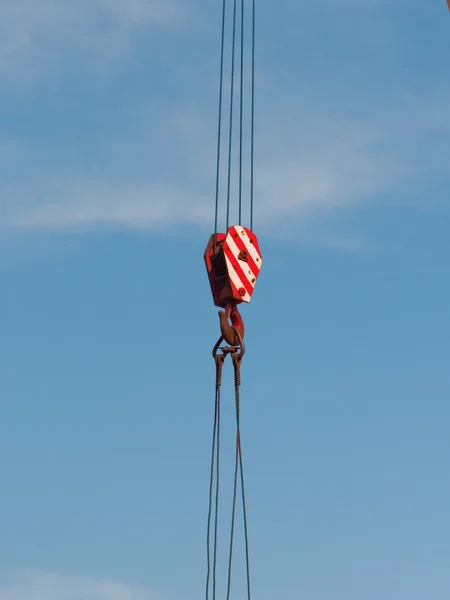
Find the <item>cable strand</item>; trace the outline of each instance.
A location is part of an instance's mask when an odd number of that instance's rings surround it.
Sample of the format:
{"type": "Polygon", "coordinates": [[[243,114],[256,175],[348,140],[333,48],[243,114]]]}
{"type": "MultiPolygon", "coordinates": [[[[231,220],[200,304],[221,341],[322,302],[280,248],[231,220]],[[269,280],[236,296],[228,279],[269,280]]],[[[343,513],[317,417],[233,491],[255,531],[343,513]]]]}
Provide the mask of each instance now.
{"type": "Polygon", "coordinates": [[[220,357],[216,357],[216,380],[214,421],[211,460],[209,494],[209,501],[207,527],[207,566],[206,589],[206,600],[208,600],[209,596],[211,573],[211,548],[210,543],[213,500],[214,480],[214,472],[216,471],[215,505],[214,526],[214,535],[212,576],[213,600],[215,600],[216,594],[216,577],[217,555],[218,519],[218,511],[220,484],[219,469],[220,447],[220,390],[223,361],[220,357]]]}
{"type": "Polygon", "coordinates": [[[222,19],[221,48],[220,70],[219,91],[218,129],[217,134],[217,154],[216,177],[215,206],[215,224],[214,233],[217,234],[218,229],[219,207],[219,196],[220,174],[220,157],[221,143],[222,121],[223,88],[224,72],[225,35],[226,4],[226,0],[223,0],[222,19]]]}
{"type": "MultiPolygon", "coordinates": [[[[239,433],[239,455],[240,471],[241,479],[242,501],[243,512],[244,530],[245,543],[246,565],[247,589],[247,596],[248,600],[252,599],[251,598],[250,573],[249,546],[248,535],[247,513],[246,504],[246,497],[245,493],[244,480],[243,463],[241,443],[239,433]]],[[[239,397],[239,390],[236,390],[237,397],[239,397]]]]}
{"type": "Polygon", "coordinates": [[[233,117],[234,99],[235,62],[236,39],[237,5],[237,0],[234,0],[233,17],[232,49],[231,73],[230,100],[230,110],[229,133],[228,158],[228,167],[227,190],[226,228],[228,231],[230,220],[231,183],[232,150],[233,117]]]}
{"type": "Polygon", "coordinates": [[[243,111],[244,89],[244,0],[241,0],[241,29],[240,52],[240,132],[239,136],[240,140],[239,145],[239,216],[238,224],[242,224],[242,182],[243,160],[243,111]]]}
{"type": "Polygon", "coordinates": [[[216,480],[215,503],[215,512],[214,535],[213,567],[213,594],[212,599],[215,600],[216,596],[216,579],[217,557],[218,524],[219,504],[220,478],[219,474],[220,444],[220,389],[218,390],[217,413],[218,411],[217,420],[217,433],[216,456],[216,480]]]}
{"type": "Polygon", "coordinates": [[[253,207],[254,197],[254,132],[255,110],[255,40],[256,18],[256,0],[253,0],[252,5],[252,34],[251,45],[252,47],[251,52],[252,56],[251,61],[251,131],[250,135],[251,141],[250,174],[250,229],[253,230],[253,223],[254,211],[253,207]]]}
{"type": "Polygon", "coordinates": [[[240,357],[237,355],[233,355],[233,360],[235,375],[235,396],[236,418],[236,453],[234,479],[233,504],[230,537],[230,542],[227,591],[227,600],[230,600],[233,545],[234,541],[235,521],[235,514],[237,487],[238,474],[240,471],[240,479],[242,495],[242,500],[244,527],[246,563],[247,595],[248,600],[251,600],[250,571],[249,552],[248,531],[246,501],[241,443],[240,424],[240,357]]]}
{"type": "Polygon", "coordinates": [[[231,586],[232,564],[235,521],[236,504],[237,490],[238,476],[239,470],[239,448],[238,435],[236,441],[235,467],[234,476],[233,500],[232,511],[231,528],[230,535],[229,558],[228,569],[227,592],[227,600],[230,600],[231,586]]]}

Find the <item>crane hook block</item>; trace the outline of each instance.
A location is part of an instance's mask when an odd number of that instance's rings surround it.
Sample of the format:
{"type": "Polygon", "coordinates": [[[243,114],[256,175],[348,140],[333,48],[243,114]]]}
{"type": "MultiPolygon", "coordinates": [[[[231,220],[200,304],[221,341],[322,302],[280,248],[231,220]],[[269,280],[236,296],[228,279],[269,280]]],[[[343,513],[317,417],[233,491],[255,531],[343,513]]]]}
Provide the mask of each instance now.
{"type": "Polygon", "coordinates": [[[236,305],[242,302],[250,302],[262,263],[262,259],[257,238],[253,232],[246,228],[238,225],[230,227],[226,234],[221,233],[213,234],[209,240],[204,255],[205,262],[207,270],[214,302],[217,307],[225,308],[230,305],[236,305]]]}

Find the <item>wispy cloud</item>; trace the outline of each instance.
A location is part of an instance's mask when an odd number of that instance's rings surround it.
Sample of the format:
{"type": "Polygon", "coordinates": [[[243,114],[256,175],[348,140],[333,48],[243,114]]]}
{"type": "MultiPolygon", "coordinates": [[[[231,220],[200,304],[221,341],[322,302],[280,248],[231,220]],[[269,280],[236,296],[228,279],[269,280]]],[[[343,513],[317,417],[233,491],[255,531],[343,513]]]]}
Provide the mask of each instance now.
{"type": "Polygon", "coordinates": [[[29,571],[22,573],[14,583],[8,586],[0,587],[0,600],[125,600],[156,600],[151,590],[137,588],[112,580],[100,580],[78,577],[68,577],[55,574],[29,571]]]}
{"type": "MultiPolygon", "coordinates": [[[[301,120],[292,112],[276,120],[261,133],[256,174],[256,213],[260,225],[270,224],[274,218],[285,219],[298,215],[304,219],[310,215],[377,201],[389,194],[388,202],[405,202],[404,195],[396,196],[396,191],[402,188],[413,190],[418,180],[433,172],[445,173],[450,147],[447,137],[450,125],[444,114],[447,95],[425,102],[407,102],[400,98],[398,104],[375,112],[369,120],[360,121],[328,116],[318,108],[309,107],[301,120]],[[290,118],[297,123],[299,134],[290,127],[290,118]],[[431,143],[440,148],[440,152],[429,153],[431,143]],[[414,122],[414,133],[409,127],[414,122]]],[[[206,226],[212,221],[214,178],[213,140],[202,123],[202,116],[198,115],[196,124],[186,129],[174,121],[166,132],[173,141],[173,152],[154,166],[137,174],[114,172],[119,163],[127,161],[128,144],[124,144],[122,154],[119,139],[114,164],[106,166],[103,178],[83,178],[82,174],[65,178],[49,170],[41,180],[32,185],[16,183],[9,192],[10,202],[4,201],[0,211],[0,222],[3,226],[60,230],[75,228],[84,229],[104,225],[136,228],[155,227],[174,222],[193,223],[206,226]]],[[[138,153],[151,153],[151,140],[135,139],[138,153]]],[[[429,203],[433,200],[424,196],[423,201],[429,203]]],[[[268,124],[269,116],[261,115],[268,124]]]]}
{"type": "Polygon", "coordinates": [[[4,225],[15,228],[56,230],[79,229],[84,230],[99,226],[113,226],[133,228],[153,228],[170,223],[182,222],[195,224],[210,223],[212,216],[211,204],[204,199],[177,188],[154,184],[132,185],[107,184],[96,181],[91,181],[80,184],[76,181],[69,182],[69,192],[63,188],[67,186],[67,180],[64,186],[55,187],[52,181],[45,186],[48,193],[52,189],[52,197],[58,197],[59,201],[47,202],[35,202],[36,207],[32,208],[23,195],[17,204],[22,208],[10,209],[9,216],[4,216],[4,225]]]}
{"type": "MultiPolygon", "coordinates": [[[[138,70],[145,79],[150,71],[157,74],[140,89],[141,98],[123,93],[121,117],[128,126],[118,126],[119,116],[112,115],[103,128],[92,127],[89,140],[96,149],[95,155],[89,152],[89,144],[77,147],[78,131],[70,131],[65,139],[47,141],[45,137],[0,140],[0,161],[7,167],[0,179],[0,227],[49,230],[86,229],[101,226],[136,228],[164,227],[178,221],[208,227],[212,220],[215,166],[215,83],[211,79],[210,58],[205,56],[201,33],[196,31],[169,72],[163,53],[147,54],[138,70]],[[197,34],[201,37],[197,47],[193,46],[197,34]]],[[[331,71],[309,75],[309,84],[302,84],[295,60],[279,70],[259,62],[258,79],[256,167],[256,217],[261,227],[277,223],[309,223],[312,218],[375,202],[388,203],[418,201],[418,190],[428,178],[448,178],[448,158],[450,150],[449,90],[431,81],[418,93],[411,93],[408,81],[379,89],[378,81],[352,81],[351,95],[331,71]]],[[[155,26],[180,20],[180,6],[171,1],[131,0],[84,0],[68,6],[60,0],[43,0],[39,7],[26,0],[10,3],[0,0],[0,23],[12,43],[0,45],[0,63],[6,72],[17,73],[44,52],[51,64],[54,48],[61,65],[70,60],[70,44],[90,53],[91,62],[101,55],[100,46],[114,39],[111,47],[134,49],[135,40],[130,33],[142,30],[150,38],[155,26]]],[[[94,108],[100,114],[110,105],[109,90],[96,88],[105,100],[94,108]]],[[[380,42],[372,30],[364,68],[380,42]]],[[[184,3],[184,11],[198,10],[198,3],[184,3]]],[[[82,105],[73,107],[75,116],[91,108],[82,105]]],[[[378,27],[368,15],[366,27],[378,27]]],[[[236,182],[233,178],[232,198],[236,196],[236,182]]],[[[430,205],[433,199],[424,196],[422,200],[430,205]]]]}
{"type": "Polygon", "coordinates": [[[61,0],[41,0],[37,2],[30,0],[0,0],[0,74],[23,84],[34,83],[55,69],[62,68],[71,55],[85,60],[84,67],[100,62],[104,66],[106,60],[116,60],[121,54],[128,53],[131,47],[129,41],[136,32],[136,28],[151,23],[163,24],[173,22],[179,18],[179,9],[175,0],[167,0],[163,2],[156,0],[128,0],[124,3],[117,0],[79,0],[75,2],[65,2],[61,0]]]}

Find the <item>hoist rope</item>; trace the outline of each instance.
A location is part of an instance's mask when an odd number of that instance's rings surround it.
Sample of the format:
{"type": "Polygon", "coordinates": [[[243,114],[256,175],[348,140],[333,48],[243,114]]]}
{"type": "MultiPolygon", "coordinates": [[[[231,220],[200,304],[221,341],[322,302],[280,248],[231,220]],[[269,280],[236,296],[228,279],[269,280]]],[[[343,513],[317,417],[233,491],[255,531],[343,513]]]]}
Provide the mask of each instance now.
{"type": "Polygon", "coordinates": [[[247,584],[247,600],[251,600],[249,552],[247,516],[240,428],[240,365],[242,356],[235,352],[234,348],[228,348],[221,354],[215,355],[216,367],[216,377],[215,406],[210,475],[208,519],[207,530],[207,565],[206,600],[209,600],[209,593],[212,570],[212,600],[216,600],[216,578],[217,556],[218,521],[219,494],[220,488],[219,466],[220,462],[220,393],[222,378],[222,371],[226,353],[232,351],[235,385],[236,439],[236,445],[232,512],[230,536],[227,589],[227,600],[230,600],[233,550],[235,526],[236,502],[238,479],[240,473],[244,528],[247,584]],[[211,565],[211,545],[210,543],[213,505],[215,505],[214,512],[214,540],[212,566],[211,565]],[[216,477],[215,495],[214,499],[214,473],[216,477]]]}
{"type": "MultiPolygon", "coordinates": [[[[226,182],[226,230],[230,225],[233,147],[235,88],[236,55],[238,16],[238,0],[233,0],[231,55],[228,139],[227,173],[226,182]]],[[[245,48],[245,0],[239,0],[241,8],[240,13],[240,50],[239,105],[239,173],[238,210],[239,224],[242,224],[243,211],[244,129],[244,80],[245,70],[244,66],[245,48]]],[[[219,227],[221,164],[222,130],[224,96],[226,29],[226,14],[227,0],[223,0],[219,89],[219,101],[217,139],[216,181],[215,198],[215,224],[214,231],[216,235],[219,227]]],[[[253,226],[254,176],[254,124],[255,102],[255,10],[256,0],[252,0],[251,23],[251,78],[250,153],[250,196],[249,200],[250,222],[250,230],[253,226]]]]}
{"type": "Polygon", "coordinates": [[[230,216],[231,192],[231,177],[232,155],[232,146],[234,106],[234,91],[235,69],[236,34],[237,0],[234,0],[233,17],[232,49],[231,70],[230,99],[229,135],[228,144],[228,165],[227,188],[227,201],[226,224],[226,228],[228,231],[230,216]]]}
{"type": "Polygon", "coordinates": [[[214,504],[215,504],[214,517],[214,538],[213,553],[212,580],[213,600],[215,600],[216,594],[216,577],[217,555],[218,521],[219,494],[220,488],[220,475],[219,471],[220,463],[220,415],[221,403],[220,392],[223,361],[223,356],[216,356],[216,378],[215,407],[213,433],[211,461],[210,479],[209,500],[207,531],[207,570],[206,593],[206,599],[209,599],[209,593],[211,574],[211,550],[210,546],[211,526],[213,502],[214,476],[214,472],[216,472],[216,482],[214,504]]]}
{"type": "Polygon", "coordinates": [[[226,0],[223,0],[222,17],[221,49],[220,69],[219,86],[219,99],[218,122],[217,145],[216,185],[215,206],[215,226],[214,233],[217,234],[218,228],[219,198],[220,172],[220,161],[221,139],[222,112],[223,96],[224,61],[225,45],[225,28],[226,6],[226,0]]]}
{"type": "Polygon", "coordinates": [[[240,431],[240,366],[238,363],[239,359],[236,355],[232,357],[235,370],[235,396],[236,418],[236,444],[235,467],[234,478],[233,501],[229,557],[228,572],[227,595],[227,600],[230,600],[232,562],[234,535],[235,514],[238,474],[240,472],[244,528],[246,563],[247,589],[247,599],[251,600],[249,553],[246,501],[244,482],[243,465],[240,431]]]}
{"type": "Polygon", "coordinates": [[[241,43],[240,47],[241,51],[240,56],[240,125],[239,162],[239,199],[238,222],[240,225],[242,221],[242,180],[243,158],[243,104],[244,70],[244,0],[241,0],[241,43]]]}
{"type": "Polygon", "coordinates": [[[250,164],[250,230],[253,230],[253,222],[254,178],[254,132],[255,110],[255,40],[256,18],[256,0],[252,0],[252,39],[251,44],[252,48],[251,69],[251,128],[250,138],[251,136],[250,164]]]}

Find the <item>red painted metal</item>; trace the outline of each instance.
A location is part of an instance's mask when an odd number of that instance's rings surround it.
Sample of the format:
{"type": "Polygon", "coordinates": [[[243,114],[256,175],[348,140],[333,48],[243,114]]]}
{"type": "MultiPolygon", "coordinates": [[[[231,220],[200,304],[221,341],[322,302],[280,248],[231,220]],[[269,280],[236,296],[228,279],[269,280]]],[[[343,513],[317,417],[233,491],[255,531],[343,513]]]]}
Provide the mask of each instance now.
{"type": "Polygon", "coordinates": [[[221,332],[226,342],[231,345],[237,345],[238,341],[235,329],[239,332],[241,339],[243,339],[245,332],[244,323],[236,305],[230,305],[224,311],[219,311],[220,325],[221,332]],[[229,321],[231,321],[231,326],[229,322],[229,321]]]}
{"type": "Polygon", "coordinates": [[[253,232],[241,226],[231,226],[226,234],[220,233],[210,236],[204,255],[205,262],[215,305],[224,308],[230,305],[236,306],[242,302],[250,302],[262,263],[262,259],[257,238],[253,232]]]}

